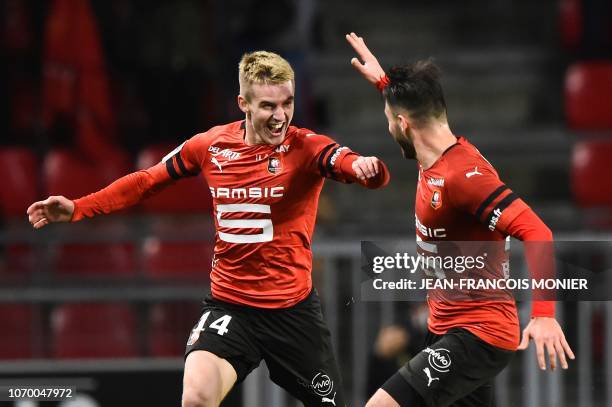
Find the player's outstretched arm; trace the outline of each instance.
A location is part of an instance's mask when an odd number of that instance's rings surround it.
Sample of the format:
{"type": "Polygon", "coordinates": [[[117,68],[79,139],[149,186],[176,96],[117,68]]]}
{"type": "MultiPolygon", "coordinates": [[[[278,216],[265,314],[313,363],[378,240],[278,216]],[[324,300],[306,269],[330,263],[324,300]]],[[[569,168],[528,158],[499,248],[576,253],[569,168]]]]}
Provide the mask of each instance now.
{"type": "Polygon", "coordinates": [[[27,210],[29,221],[35,229],[39,229],[50,223],[63,222],[70,222],[74,211],[74,203],[63,196],[50,196],[47,199],[33,203],[27,210]]]}
{"type": "Polygon", "coordinates": [[[166,164],[160,163],[148,169],[135,172],[120,178],[101,190],[75,200],[70,200],[62,196],[53,196],[33,204],[28,208],[27,212],[30,222],[34,228],[38,229],[50,223],[76,221],[102,214],[107,214],[133,206],[145,198],[154,194],[173,182],[166,169],[166,164]]]}
{"type": "Polygon", "coordinates": [[[361,61],[357,58],[352,58],[351,61],[352,66],[370,83],[380,88],[379,84],[385,76],[385,72],[376,58],[366,45],[363,38],[352,32],[352,33],[346,35],[346,39],[358,55],[361,61]]]}

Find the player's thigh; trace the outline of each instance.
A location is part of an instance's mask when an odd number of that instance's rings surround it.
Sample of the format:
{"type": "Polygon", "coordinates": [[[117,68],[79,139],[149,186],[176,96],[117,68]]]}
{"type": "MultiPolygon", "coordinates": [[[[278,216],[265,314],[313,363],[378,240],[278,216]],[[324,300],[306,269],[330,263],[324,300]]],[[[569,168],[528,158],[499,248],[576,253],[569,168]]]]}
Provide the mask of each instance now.
{"type": "Polygon", "coordinates": [[[187,356],[185,364],[183,384],[183,407],[208,406],[218,406],[237,381],[237,374],[235,370],[229,362],[207,351],[193,351],[187,356]]]}
{"type": "Polygon", "coordinates": [[[317,293],[313,292],[305,301],[292,308],[282,312],[276,312],[262,319],[262,323],[258,329],[263,329],[261,337],[264,358],[270,371],[270,378],[307,406],[345,406],[345,399],[342,387],[342,382],[332,346],[331,335],[323,319],[317,293]]]}
{"type": "MultiPolygon", "coordinates": [[[[386,390],[382,389],[378,389],[372,397],[368,401],[365,407],[402,407],[386,390]]],[[[411,407],[416,407],[418,404],[412,404],[404,403],[404,405],[408,405],[411,407]]]]}
{"type": "Polygon", "coordinates": [[[241,382],[261,362],[261,354],[259,349],[253,341],[250,323],[249,313],[240,307],[209,299],[205,300],[202,314],[190,333],[185,352],[186,358],[184,389],[184,398],[197,400],[199,396],[223,398],[235,383],[241,382]]]}
{"type": "Polygon", "coordinates": [[[489,407],[493,406],[494,388],[494,380],[490,380],[490,381],[486,383],[479,387],[475,390],[461,399],[454,402],[450,407],[489,407]]]}
{"type": "Polygon", "coordinates": [[[482,394],[483,398],[476,397],[481,395],[479,388],[490,382],[511,360],[513,352],[497,348],[487,344],[467,331],[460,329],[454,329],[443,335],[435,342],[429,345],[412,359],[404,366],[382,386],[400,405],[409,405],[401,401],[409,397],[414,397],[414,393],[420,395],[425,406],[449,406],[471,394],[464,402],[461,406],[482,407],[489,407],[490,399],[483,386],[482,394]]]}

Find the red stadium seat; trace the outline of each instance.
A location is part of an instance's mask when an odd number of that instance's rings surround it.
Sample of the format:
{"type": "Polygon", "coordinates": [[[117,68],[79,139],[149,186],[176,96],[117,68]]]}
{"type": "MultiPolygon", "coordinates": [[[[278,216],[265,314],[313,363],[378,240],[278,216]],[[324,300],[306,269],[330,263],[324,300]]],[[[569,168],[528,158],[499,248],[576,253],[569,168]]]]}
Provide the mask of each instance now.
{"type": "Polygon", "coordinates": [[[0,250],[0,259],[3,258],[3,267],[0,267],[0,283],[13,282],[20,282],[29,278],[35,270],[36,260],[40,253],[37,253],[29,244],[16,243],[12,244],[8,244],[0,250]]]}
{"type": "Polygon", "coordinates": [[[574,198],[578,205],[585,207],[597,207],[612,206],[612,179],[609,177],[612,172],[610,158],[612,155],[612,140],[594,140],[578,142],[574,147],[572,161],[572,189],[574,194],[574,198]]]}
{"type": "Polygon", "coordinates": [[[108,358],[135,357],[139,356],[136,323],[136,317],[131,307],[127,304],[111,303],[76,303],[57,306],[51,313],[52,356],[58,358],[108,358]]]}
{"type": "Polygon", "coordinates": [[[33,306],[20,304],[0,304],[0,325],[2,328],[2,334],[0,334],[0,359],[17,359],[38,357],[39,339],[41,336],[39,314],[33,306]]]}
{"type": "Polygon", "coordinates": [[[55,260],[54,269],[58,276],[114,278],[112,277],[134,277],[136,269],[134,247],[130,244],[67,244],[58,247],[55,260]]]}
{"type": "Polygon", "coordinates": [[[183,355],[187,339],[190,331],[197,321],[201,310],[199,303],[189,302],[174,302],[172,303],[159,303],[152,306],[149,312],[149,352],[150,356],[161,357],[171,357],[183,355]]]}
{"type": "Polygon", "coordinates": [[[211,269],[213,246],[212,242],[177,242],[161,241],[155,238],[150,238],[145,241],[142,252],[144,273],[152,279],[179,280],[183,279],[192,280],[208,280],[211,269]]]}
{"type": "Polygon", "coordinates": [[[47,195],[64,195],[70,198],[77,198],[99,190],[119,177],[128,173],[129,169],[124,153],[118,151],[114,154],[109,156],[107,161],[102,165],[96,165],[76,152],[63,149],[57,149],[48,153],[44,160],[43,167],[43,181],[47,195]]]}
{"type": "Polygon", "coordinates": [[[612,130],[612,62],[589,62],[587,63],[579,63],[571,66],[566,73],[565,86],[565,107],[566,117],[569,127],[575,130],[612,130]]]}
{"type": "Polygon", "coordinates": [[[39,198],[38,185],[38,166],[37,159],[31,151],[24,148],[4,148],[0,150],[0,171],[3,175],[3,184],[0,190],[0,207],[4,216],[13,216],[24,217],[27,209],[29,205],[39,198]]]}
{"type": "MultiPolygon", "coordinates": [[[[168,187],[156,195],[143,202],[143,209],[148,212],[153,213],[195,213],[210,212],[212,207],[212,199],[207,185],[201,176],[197,176],[183,179],[168,187]]],[[[176,147],[157,146],[147,148],[140,152],[137,162],[137,167],[140,169],[148,168],[160,162],[163,157],[176,147]]]]}
{"type": "Polygon", "coordinates": [[[559,24],[561,39],[564,46],[568,49],[574,49],[578,47],[582,38],[583,29],[582,26],[582,0],[561,0],[559,4],[560,9],[559,20],[559,24]]]}

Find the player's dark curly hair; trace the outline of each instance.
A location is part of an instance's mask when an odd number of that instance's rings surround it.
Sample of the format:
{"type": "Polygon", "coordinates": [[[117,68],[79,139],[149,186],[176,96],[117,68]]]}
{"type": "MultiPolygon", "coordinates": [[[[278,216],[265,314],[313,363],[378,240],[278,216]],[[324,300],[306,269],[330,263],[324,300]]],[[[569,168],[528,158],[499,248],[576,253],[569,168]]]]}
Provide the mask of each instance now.
{"type": "Polygon", "coordinates": [[[388,72],[389,84],[383,89],[383,97],[390,106],[397,106],[408,110],[411,118],[415,121],[417,126],[421,126],[434,118],[438,119],[446,115],[446,103],[440,82],[441,72],[439,68],[432,59],[418,61],[408,65],[392,67],[388,72]]]}

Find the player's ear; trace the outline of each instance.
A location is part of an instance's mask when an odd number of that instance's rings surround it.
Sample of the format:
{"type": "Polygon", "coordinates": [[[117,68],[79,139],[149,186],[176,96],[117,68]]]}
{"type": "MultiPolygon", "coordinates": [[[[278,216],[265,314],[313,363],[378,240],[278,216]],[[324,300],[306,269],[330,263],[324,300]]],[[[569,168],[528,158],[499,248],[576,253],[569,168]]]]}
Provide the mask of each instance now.
{"type": "Polygon", "coordinates": [[[399,114],[398,113],[397,118],[399,122],[400,129],[406,134],[408,133],[410,127],[412,127],[410,119],[405,115],[403,114],[399,114]]]}
{"type": "Polygon", "coordinates": [[[240,94],[237,96],[237,100],[238,106],[242,112],[247,113],[248,111],[248,103],[246,99],[241,95],[240,94]]]}

